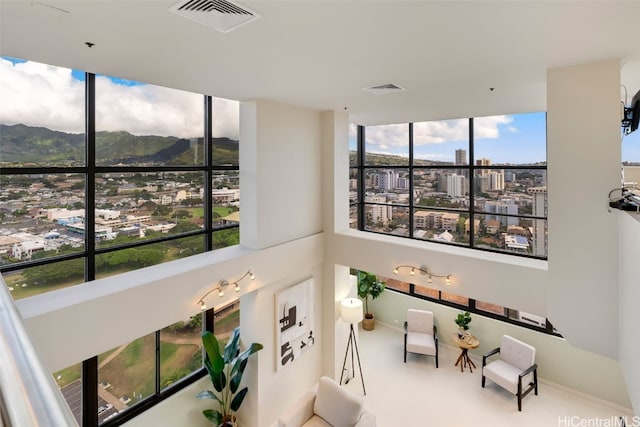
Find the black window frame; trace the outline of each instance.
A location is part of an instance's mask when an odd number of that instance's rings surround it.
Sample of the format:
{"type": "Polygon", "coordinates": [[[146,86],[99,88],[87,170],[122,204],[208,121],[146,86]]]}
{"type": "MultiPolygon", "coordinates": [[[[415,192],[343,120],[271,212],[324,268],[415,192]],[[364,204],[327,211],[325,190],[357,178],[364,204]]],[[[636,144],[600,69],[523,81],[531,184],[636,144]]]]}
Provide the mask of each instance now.
{"type": "MultiPolygon", "coordinates": [[[[177,166],[97,166],[95,161],[96,145],[95,108],[96,74],[85,72],[85,165],[68,167],[61,166],[29,167],[0,167],[0,175],[64,174],[69,173],[84,175],[85,180],[85,240],[84,250],[75,253],[0,265],[0,274],[21,270],[30,267],[46,265],[74,259],[84,259],[84,282],[94,281],[96,277],[96,256],[110,252],[130,248],[136,248],[160,242],[166,242],[192,236],[203,235],[203,252],[215,250],[213,233],[224,230],[239,229],[239,224],[213,225],[213,215],[212,178],[215,173],[227,171],[239,171],[239,164],[214,164],[213,153],[213,96],[203,94],[204,133],[203,138],[205,157],[202,165],[177,166]],[[86,236],[93,236],[95,228],[96,184],[96,176],[103,173],[125,172],[129,173],[162,172],[200,172],[204,174],[203,187],[204,191],[203,204],[204,227],[200,230],[100,248],[96,247],[95,240],[86,236]]],[[[110,426],[117,426],[122,424],[164,400],[206,375],[206,371],[204,367],[188,375],[165,389],[160,389],[160,363],[156,363],[156,384],[155,393],[102,424],[98,424],[98,356],[82,361],[81,371],[82,403],[82,423],[83,427],[110,426]]],[[[210,309],[204,312],[203,329],[214,332],[214,310],[210,309]]],[[[159,358],[159,331],[155,331],[156,337],[156,359],[159,358]]]]}
{"type": "MultiPolygon", "coordinates": [[[[556,336],[562,338],[561,334],[555,330],[549,319],[545,319],[545,327],[540,327],[528,322],[519,321],[511,317],[511,313],[519,311],[519,310],[503,307],[505,311],[504,316],[480,309],[476,308],[476,299],[467,297],[462,295],[457,295],[468,299],[468,305],[460,304],[442,298],[442,293],[447,292],[434,288],[429,288],[438,291],[438,298],[434,298],[424,294],[416,292],[416,285],[410,282],[404,282],[409,284],[409,292],[390,287],[385,287],[386,291],[395,292],[412,297],[428,301],[434,303],[454,308],[474,314],[528,329],[538,332],[556,336]]],[[[383,277],[379,278],[384,281],[383,277]]]]}
{"type": "MultiPolygon", "coordinates": [[[[451,164],[432,166],[414,165],[414,123],[408,123],[409,128],[408,137],[408,163],[401,165],[386,165],[366,164],[366,128],[362,125],[357,125],[357,151],[355,155],[355,164],[349,164],[349,176],[357,176],[357,201],[350,201],[350,210],[356,208],[356,229],[362,231],[442,244],[515,256],[546,260],[548,253],[543,256],[536,255],[532,253],[523,253],[493,249],[483,246],[478,246],[475,241],[475,221],[477,216],[491,215],[510,218],[524,219],[534,221],[541,220],[548,224],[548,216],[541,216],[525,214],[494,214],[482,211],[475,207],[476,192],[474,187],[474,178],[479,170],[502,170],[506,171],[535,170],[547,171],[547,162],[543,165],[536,164],[516,165],[477,165],[474,153],[474,118],[468,118],[469,123],[468,130],[468,148],[469,162],[465,165],[451,164]],[[465,170],[467,174],[467,183],[469,190],[469,207],[465,209],[417,205],[414,199],[414,171],[430,169],[449,170],[465,170]],[[415,221],[414,215],[417,210],[424,210],[448,213],[468,214],[469,228],[469,242],[465,244],[446,242],[433,239],[421,239],[414,236],[415,221]],[[366,202],[366,181],[367,171],[376,169],[395,170],[408,170],[409,188],[408,204],[370,202],[366,202]],[[387,233],[366,228],[366,206],[385,206],[397,208],[407,208],[409,212],[408,228],[407,235],[398,236],[397,234],[387,233]]],[[[547,225],[544,230],[549,230],[547,225]]]]}

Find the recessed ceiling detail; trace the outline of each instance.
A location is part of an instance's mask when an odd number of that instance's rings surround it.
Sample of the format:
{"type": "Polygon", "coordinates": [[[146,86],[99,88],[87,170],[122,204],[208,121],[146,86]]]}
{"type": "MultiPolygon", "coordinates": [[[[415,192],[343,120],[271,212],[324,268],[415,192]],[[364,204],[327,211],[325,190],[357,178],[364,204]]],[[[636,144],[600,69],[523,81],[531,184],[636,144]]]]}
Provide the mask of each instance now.
{"type": "Polygon", "coordinates": [[[393,93],[398,92],[405,91],[406,89],[395,84],[391,83],[386,83],[388,84],[383,84],[364,88],[362,89],[366,91],[378,95],[393,93]]]}
{"type": "Polygon", "coordinates": [[[257,13],[233,1],[227,0],[184,0],[172,6],[169,10],[174,13],[224,33],[226,33],[261,17],[257,13]]]}

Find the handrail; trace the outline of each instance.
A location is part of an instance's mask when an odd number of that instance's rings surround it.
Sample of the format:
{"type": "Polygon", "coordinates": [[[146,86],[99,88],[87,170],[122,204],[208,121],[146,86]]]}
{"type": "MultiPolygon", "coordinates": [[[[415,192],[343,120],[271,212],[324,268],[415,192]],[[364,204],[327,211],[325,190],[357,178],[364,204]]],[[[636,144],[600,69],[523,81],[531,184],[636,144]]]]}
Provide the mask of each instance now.
{"type": "Polygon", "coordinates": [[[0,275],[0,326],[0,426],[9,427],[46,427],[79,426],[74,417],[52,376],[45,367],[27,331],[10,295],[4,280],[0,275]]]}

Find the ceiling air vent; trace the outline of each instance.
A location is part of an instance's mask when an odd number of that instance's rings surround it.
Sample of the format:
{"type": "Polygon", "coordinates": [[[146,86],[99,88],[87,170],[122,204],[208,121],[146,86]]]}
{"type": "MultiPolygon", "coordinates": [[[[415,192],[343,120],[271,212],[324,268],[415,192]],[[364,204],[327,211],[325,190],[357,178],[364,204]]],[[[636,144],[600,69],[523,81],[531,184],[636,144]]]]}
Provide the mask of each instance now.
{"type": "Polygon", "coordinates": [[[383,84],[369,87],[362,89],[368,92],[378,95],[386,94],[404,91],[406,89],[392,83],[383,84]]]}
{"type": "Polygon", "coordinates": [[[184,17],[215,29],[224,33],[229,32],[260,17],[257,13],[235,2],[227,0],[188,0],[179,2],[169,9],[172,12],[184,17]]]}

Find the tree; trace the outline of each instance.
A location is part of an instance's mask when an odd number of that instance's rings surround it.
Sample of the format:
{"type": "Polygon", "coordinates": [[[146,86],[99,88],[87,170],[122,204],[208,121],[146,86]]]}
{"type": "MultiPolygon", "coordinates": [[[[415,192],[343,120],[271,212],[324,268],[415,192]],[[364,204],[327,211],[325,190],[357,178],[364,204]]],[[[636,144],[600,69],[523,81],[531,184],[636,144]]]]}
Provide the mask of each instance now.
{"type": "Polygon", "coordinates": [[[84,279],[84,259],[74,259],[66,261],[28,268],[24,270],[24,277],[30,285],[54,285],[67,282],[78,282],[84,279]]]}
{"type": "Polygon", "coordinates": [[[180,210],[176,210],[175,213],[175,217],[179,219],[183,219],[190,218],[192,217],[191,213],[187,210],[182,209],[180,210]]]}
{"type": "Polygon", "coordinates": [[[160,249],[144,247],[137,249],[137,263],[140,267],[144,267],[154,265],[160,263],[164,258],[164,252],[160,249]]]}

